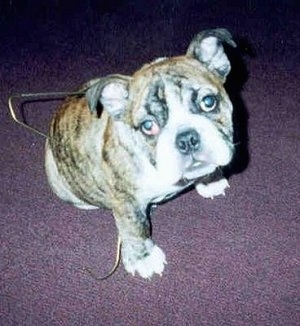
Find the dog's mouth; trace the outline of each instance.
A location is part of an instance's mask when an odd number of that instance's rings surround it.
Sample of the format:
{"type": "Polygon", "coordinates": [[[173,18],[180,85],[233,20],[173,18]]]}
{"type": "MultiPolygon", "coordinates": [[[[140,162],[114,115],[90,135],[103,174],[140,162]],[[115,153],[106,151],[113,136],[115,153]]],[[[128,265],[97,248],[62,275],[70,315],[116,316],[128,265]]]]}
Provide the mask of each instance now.
{"type": "Polygon", "coordinates": [[[203,165],[207,164],[206,162],[199,160],[193,160],[192,164],[185,170],[189,171],[192,171],[201,167],[203,167],[203,165]]]}
{"type": "Polygon", "coordinates": [[[209,161],[197,159],[193,158],[191,163],[184,169],[183,174],[183,179],[190,180],[192,180],[211,173],[217,168],[216,164],[209,161]]]}
{"type": "Polygon", "coordinates": [[[181,177],[177,183],[175,184],[182,187],[185,187],[192,184],[195,180],[210,174],[212,173],[216,170],[217,166],[217,165],[210,162],[198,160],[193,160],[191,164],[189,164],[187,168],[185,168],[181,177]]]}

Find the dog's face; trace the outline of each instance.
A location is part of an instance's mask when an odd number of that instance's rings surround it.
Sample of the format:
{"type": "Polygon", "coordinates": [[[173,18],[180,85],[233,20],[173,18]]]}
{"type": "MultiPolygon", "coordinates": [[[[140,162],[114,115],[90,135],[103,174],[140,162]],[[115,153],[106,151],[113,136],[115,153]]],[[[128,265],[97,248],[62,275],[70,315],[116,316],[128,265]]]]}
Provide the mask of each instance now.
{"type": "Polygon", "coordinates": [[[233,153],[232,134],[232,105],[223,87],[226,77],[230,70],[230,64],[221,44],[220,40],[234,45],[224,30],[220,30],[218,35],[213,34],[203,35],[193,40],[185,56],[170,58],[162,58],[144,66],[131,77],[119,76],[112,76],[104,86],[96,87],[88,91],[88,98],[91,109],[95,108],[98,100],[108,110],[115,120],[124,122],[134,133],[150,162],[155,168],[160,180],[164,180],[165,184],[174,185],[183,180],[192,180],[213,172],[217,167],[226,165],[230,162],[233,153]]]}
{"type": "Polygon", "coordinates": [[[154,163],[161,178],[172,184],[176,184],[182,179],[191,180],[212,172],[219,166],[223,166],[229,163],[233,154],[232,137],[232,106],[220,80],[201,65],[195,59],[183,57],[166,59],[156,62],[145,67],[134,76],[128,93],[133,95],[133,99],[138,97],[139,101],[131,100],[130,121],[132,127],[143,135],[143,139],[154,149],[154,163]]]}

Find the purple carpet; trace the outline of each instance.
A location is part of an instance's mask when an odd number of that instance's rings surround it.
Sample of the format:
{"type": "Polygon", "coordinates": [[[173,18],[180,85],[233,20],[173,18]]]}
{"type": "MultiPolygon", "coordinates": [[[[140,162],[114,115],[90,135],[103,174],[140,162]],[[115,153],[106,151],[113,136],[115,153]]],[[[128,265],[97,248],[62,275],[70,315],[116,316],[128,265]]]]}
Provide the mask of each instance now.
{"type": "MultiPolygon", "coordinates": [[[[51,1],[24,0],[18,1],[0,0],[0,93],[1,99],[0,122],[0,181],[0,325],[55,325],[139,325],[212,325],[268,325],[300,326],[299,257],[300,175],[299,171],[300,73],[300,2],[295,0],[277,1],[266,0],[230,1],[195,0],[125,1],[95,1],[51,1]],[[202,29],[224,27],[231,31],[240,48],[231,52],[233,71],[227,85],[236,107],[235,120],[237,127],[238,152],[229,181],[231,186],[225,197],[212,200],[202,198],[193,190],[157,208],[153,217],[153,238],[167,254],[168,263],[165,273],[148,281],[127,274],[122,266],[106,281],[98,282],[83,271],[87,266],[102,276],[113,265],[116,245],[116,230],[111,213],[105,210],[81,211],[60,201],[48,187],[44,170],[44,139],[12,122],[7,109],[7,100],[11,94],[20,92],[71,91],[84,81],[111,73],[132,73],[144,63],[161,56],[170,56],[184,53],[192,37],[202,29]]],[[[24,104],[22,113],[28,123],[46,132],[57,102],[43,101],[24,104]]]]}

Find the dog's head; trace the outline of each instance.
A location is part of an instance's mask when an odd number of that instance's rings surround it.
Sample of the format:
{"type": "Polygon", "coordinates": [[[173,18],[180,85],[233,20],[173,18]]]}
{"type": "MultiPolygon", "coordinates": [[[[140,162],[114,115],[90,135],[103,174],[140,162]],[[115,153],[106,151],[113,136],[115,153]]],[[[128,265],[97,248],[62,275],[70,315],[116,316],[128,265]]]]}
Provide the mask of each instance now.
{"type": "Polygon", "coordinates": [[[232,105],[223,86],[230,69],[230,63],[224,51],[222,43],[236,46],[227,30],[221,29],[205,31],[197,35],[191,43],[185,56],[158,59],[144,66],[132,76],[111,75],[90,87],[87,92],[87,98],[91,110],[95,111],[99,103],[103,106],[116,121],[120,121],[128,126],[143,145],[151,162],[162,177],[170,183],[175,184],[183,179],[192,180],[212,172],[219,166],[227,165],[231,160],[233,153],[233,146],[232,105]]]}

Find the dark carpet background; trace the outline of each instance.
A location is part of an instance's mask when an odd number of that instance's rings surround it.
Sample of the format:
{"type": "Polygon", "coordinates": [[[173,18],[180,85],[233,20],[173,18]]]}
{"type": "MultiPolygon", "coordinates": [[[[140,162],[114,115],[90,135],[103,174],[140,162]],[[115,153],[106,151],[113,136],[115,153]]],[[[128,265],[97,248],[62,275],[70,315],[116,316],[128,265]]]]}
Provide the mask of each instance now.
{"type": "MultiPolygon", "coordinates": [[[[272,1],[268,0],[226,1],[209,0],[111,1],[106,5],[101,1],[41,1],[30,0],[18,1],[0,0],[0,85],[1,99],[0,122],[0,245],[0,325],[219,325],[277,325],[288,326],[300,324],[299,267],[299,173],[300,1],[272,1]],[[126,274],[122,266],[111,278],[101,283],[81,271],[86,265],[103,275],[110,267],[115,257],[116,232],[110,211],[80,211],[62,202],[51,193],[46,181],[43,164],[43,139],[12,122],[7,109],[7,98],[14,92],[69,91],[91,78],[117,72],[131,74],[143,64],[157,57],[183,54],[193,36],[202,29],[226,26],[240,43],[240,50],[232,53],[234,71],[227,86],[236,105],[235,120],[239,127],[239,152],[226,197],[207,201],[191,191],[157,208],[153,220],[153,237],[166,253],[168,262],[164,276],[147,281],[126,274]]],[[[24,113],[28,122],[46,132],[52,113],[58,103],[46,101],[25,105],[24,113]]]]}

